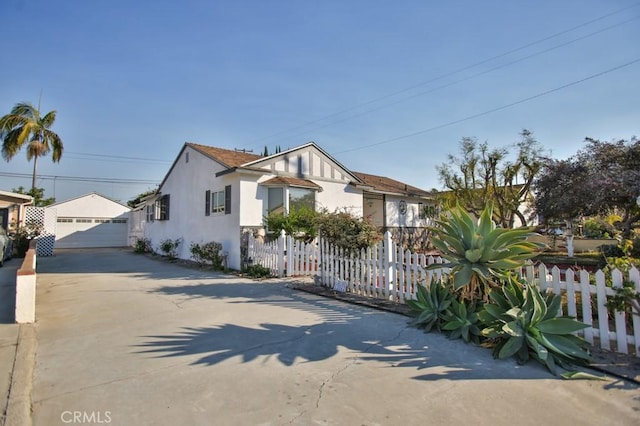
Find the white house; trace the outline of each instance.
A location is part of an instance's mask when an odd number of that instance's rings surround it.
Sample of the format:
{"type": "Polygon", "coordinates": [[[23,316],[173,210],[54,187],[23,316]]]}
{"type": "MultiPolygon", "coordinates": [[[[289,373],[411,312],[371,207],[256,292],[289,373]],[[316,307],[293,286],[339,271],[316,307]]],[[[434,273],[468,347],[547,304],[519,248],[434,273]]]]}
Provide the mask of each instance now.
{"type": "Polygon", "coordinates": [[[384,232],[390,231],[394,240],[406,248],[426,250],[428,243],[428,234],[425,227],[430,224],[430,218],[426,215],[427,207],[433,203],[432,194],[419,188],[404,183],[387,177],[358,172],[353,172],[362,182],[356,186],[363,189],[363,215],[384,232]]]}
{"type": "MultiPolygon", "coordinates": [[[[190,143],[184,145],[154,196],[144,201],[144,208],[134,213],[133,229],[140,230],[156,250],[164,239],[181,240],[177,256],[186,259],[191,256],[190,247],[192,243],[202,244],[212,241],[220,242],[227,255],[228,267],[235,269],[241,269],[241,241],[244,234],[263,229],[263,218],[271,212],[288,212],[294,205],[306,205],[330,211],[346,209],[360,218],[366,213],[363,207],[365,193],[380,195],[385,193],[374,185],[368,184],[355,173],[350,171],[314,143],[309,143],[269,156],[261,156],[241,151],[231,150],[190,143]]],[[[399,204],[403,194],[387,194],[389,204],[385,211],[389,210],[394,203],[399,204]]],[[[408,221],[416,225],[420,222],[412,216],[408,221]]],[[[411,201],[409,205],[413,216],[415,203],[411,201]]],[[[391,224],[396,219],[387,218],[391,224]]]]}
{"type": "Polygon", "coordinates": [[[47,215],[53,215],[55,219],[55,228],[47,231],[55,235],[55,247],[62,248],[128,247],[129,207],[112,200],[95,192],[51,205],[44,208],[47,215]]]}

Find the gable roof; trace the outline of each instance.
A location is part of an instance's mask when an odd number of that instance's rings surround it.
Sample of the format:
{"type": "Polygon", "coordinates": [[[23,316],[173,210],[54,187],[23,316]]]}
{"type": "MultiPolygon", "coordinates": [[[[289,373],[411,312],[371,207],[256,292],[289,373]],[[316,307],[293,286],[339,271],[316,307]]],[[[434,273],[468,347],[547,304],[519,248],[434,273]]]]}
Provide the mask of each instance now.
{"type": "Polygon", "coordinates": [[[189,142],[184,145],[191,147],[208,157],[213,159],[228,168],[240,167],[245,164],[261,159],[265,158],[265,157],[251,153],[208,146],[189,142]]]}
{"type": "Polygon", "coordinates": [[[112,199],[94,191],[83,195],[74,197],[66,200],[57,202],[47,206],[44,208],[54,207],[77,200],[84,198],[95,196],[99,197],[107,201],[112,203],[117,204],[128,209],[132,209],[125,204],[118,201],[112,199]]]}
{"type": "Polygon", "coordinates": [[[420,197],[424,198],[431,197],[432,193],[421,189],[387,177],[363,173],[361,172],[353,172],[365,185],[371,188],[372,192],[400,195],[415,197],[420,197]]]}

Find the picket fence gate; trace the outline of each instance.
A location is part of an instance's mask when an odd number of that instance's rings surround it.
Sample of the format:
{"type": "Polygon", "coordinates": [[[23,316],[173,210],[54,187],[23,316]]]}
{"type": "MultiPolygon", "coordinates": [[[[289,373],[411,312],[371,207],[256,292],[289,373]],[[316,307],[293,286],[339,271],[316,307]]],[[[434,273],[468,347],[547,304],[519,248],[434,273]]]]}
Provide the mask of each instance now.
{"type": "MultiPolygon", "coordinates": [[[[383,299],[399,303],[415,299],[418,285],[428,285],[433,278],[438,278],[448,272],[445,268],[427,269],[428,265],[444,263],[440,257],[417,254],[405,251],[391,240],[391,235],[387,232],[381,242],[356,254],[352,253],[347,254],[321,240],[305,244],[283,233],[276,241],[265,243],[250,237],[248,250],[250,262],[268,268],[272,274],[280,277],[289,276],[314,276],[318,284],[343,292],[348,292],[366,297],[383,299]]],[[[606,307],[607,297],[615,294],[614,288],[622,288],[624,280],[634,282],[635,291],[640,292],[640,274],[637,268],[631,268],[627,275],[616,269],[611,272],[612,286],[607,286],[604,271],[598,271],[592,275],[587,270],[574,271],[570,269],[563,271],[554,266],[550,271],[544,264],[526,266],[520,273],[544,291],[549,291],[562,296],[563,302],[558,314],[575,317],[590,327],[578,332],[591,344],[612,351],[640,356],[640,317],[622,312],[610,313],[606,307]]]]}

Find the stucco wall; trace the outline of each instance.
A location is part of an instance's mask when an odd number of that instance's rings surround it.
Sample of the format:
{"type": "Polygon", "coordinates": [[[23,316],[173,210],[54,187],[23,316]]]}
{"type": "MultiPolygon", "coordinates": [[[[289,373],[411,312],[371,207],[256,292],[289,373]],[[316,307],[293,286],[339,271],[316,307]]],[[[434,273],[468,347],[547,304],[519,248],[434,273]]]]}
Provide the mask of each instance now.
{"type": "Polygon", "coordinates": [[[191,243],[202,244],[213,241],[221,243],[224,251],[228,252],[229,268],[239,269],[240,250],[238,213],[240,190],[236,175],[228,175],[216,178],[215,173],[223,170],[223,167],[187,146],[161,188],[161,195],[170,194],[170,211],[169,220],[163,221],[158,220],[144,225],[145,237],[150,239],[154,248],[159,251],[160,242],[165,239],[183,239],[177,254],[179,258],[186,259],[191,258],[190,247],[191,243]],[[205,191],[223,191],[226,185],[232,185],[231,214],[210,213],[209,217],[205,215],[205,191]],[[187,152],[189,159],[187,164],[186,159],[187,152]]]}
{"type": "Polygon", "coordinates": [[[386,198],[386,227],[422,227],[428,225],[427,220],[419,218],[419,207],[420,199],[407,197],[400,197],[388,195],[386,198]],[[399,210],[400,201],[405,201],[407,208],[405,214],[401,214],[399,210]]]}
{"type": "Polygon", "coordinates": [[[111,218],[127,216],[130,210],[128,207],[108,199],[97,194],[88,194],[88,195],[67,201],[55,204],[46,208],[55,209],[58,217],[80,217],[103,218],[111,218]]]}

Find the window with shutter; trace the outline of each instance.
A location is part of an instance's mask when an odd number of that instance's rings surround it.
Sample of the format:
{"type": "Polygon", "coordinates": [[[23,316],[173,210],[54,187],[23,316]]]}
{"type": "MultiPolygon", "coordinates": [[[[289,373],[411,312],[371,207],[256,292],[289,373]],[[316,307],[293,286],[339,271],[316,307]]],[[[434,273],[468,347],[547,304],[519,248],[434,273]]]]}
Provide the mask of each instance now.
{"type": "Polygon", "coordinates": [[[169,216],[170,208],[170,194],[166,194],[156,201],[156,220],[169,220],[170,214],[169,216]]]}
{"type": "Polygon", "coordinates": [[[210,216],[211,208],[211,192],[210,190],[206,190],[205,193],[205,214],[206,216],[210,216]]]}

